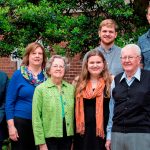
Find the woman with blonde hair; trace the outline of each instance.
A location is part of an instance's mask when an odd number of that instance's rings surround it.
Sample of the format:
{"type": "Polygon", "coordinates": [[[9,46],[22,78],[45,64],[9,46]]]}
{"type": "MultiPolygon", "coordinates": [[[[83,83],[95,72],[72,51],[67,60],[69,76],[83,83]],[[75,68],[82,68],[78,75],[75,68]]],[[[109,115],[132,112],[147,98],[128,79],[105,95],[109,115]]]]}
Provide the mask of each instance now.
{"type": "Polygon", "coordinates": [[[95,49],[90,51],[89,51],[83,61],[82,69],[76,88],[76,103],[75,108],[76,130],[77,135],[76,133],[74,144],[74,149],[79,150],[104,150],[105,148],[105,128],[107,124],[109,113],[109,102],[110,92],[111,76],[108,71],[107,66],[106,60],[101,52],[95,49]]]}

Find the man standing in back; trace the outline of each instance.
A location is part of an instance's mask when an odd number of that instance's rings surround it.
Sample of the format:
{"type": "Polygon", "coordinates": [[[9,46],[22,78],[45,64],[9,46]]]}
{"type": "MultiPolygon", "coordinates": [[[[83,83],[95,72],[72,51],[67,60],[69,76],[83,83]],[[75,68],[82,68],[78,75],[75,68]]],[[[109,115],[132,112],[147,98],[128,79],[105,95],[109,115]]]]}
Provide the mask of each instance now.
{"type": "Polygon", "coordinates": [[[115,21],[111,19],[105,19],[100,23],[98,31],[98,34],[100,38],[100,44],[97,48],[98,50],[102,52],[107,62],[108,66],[108,68],[110,72],[113,76],[115,76],[123,71],[121,64],[120,57],[121,48],[115,45],[114,43],[117,36],[117,31],[118,27],[115,21]]]}
{"type": "MultiPolygon", "coordinates": [[[[95,48],[98,49],[103,54],[107,62],[109,72],[111,73],[112,77],[113,77],[122,72],[123,72],[122,65],[121,67],[121,62],[120,58],[121,48],[115,45],[114,43],[117,36],[117,31],[118,27],[115,21],[111,19],[105,19],[100,23],[98,31],[98,34],[100,38],[100,45],[97,47],[95,48]]],[[[77,82],[79,78],[79,76],[76,76],[72,83],[72,84],[76,85],[77,82]]],[[[86,54],[83,59],[83,62],[85,59],[87,54],[86,54]]]]}

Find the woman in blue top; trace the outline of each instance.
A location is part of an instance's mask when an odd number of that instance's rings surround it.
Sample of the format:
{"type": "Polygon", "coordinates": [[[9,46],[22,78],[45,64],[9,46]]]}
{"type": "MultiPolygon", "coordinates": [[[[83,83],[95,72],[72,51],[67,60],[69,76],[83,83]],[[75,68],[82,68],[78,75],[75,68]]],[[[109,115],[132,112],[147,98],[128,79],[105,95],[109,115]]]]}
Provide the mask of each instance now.
{"type": "Polygon", "coordinates": [[[43,69],[45,68],[46,60],[46,55],[44,49],[39,43],[35,42],[29,44],[26,48],[26,50],[25,54],[23,58],[22,64],[19,70],[15,71],[9,83],[6,98],[6,107],[5,105],[6,113],[6,117],[8,126],[9,136],[10,140],[11,138],[11,144],[12,150],[34,150],[36,149],[34,139],[32,128],[32,99],[35,88],[35,87],[41,83],[46,80],[46,75],[43,69]]]}

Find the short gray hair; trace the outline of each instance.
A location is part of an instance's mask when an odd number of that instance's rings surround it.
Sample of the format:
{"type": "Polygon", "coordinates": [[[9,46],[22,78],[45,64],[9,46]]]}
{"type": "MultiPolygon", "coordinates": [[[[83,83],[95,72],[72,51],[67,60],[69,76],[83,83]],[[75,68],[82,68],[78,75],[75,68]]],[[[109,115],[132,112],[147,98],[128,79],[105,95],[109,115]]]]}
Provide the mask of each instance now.
{"type": "Polygon", "coordinates": [[[53,61],[54,63],[55,58],[62,59],[64,61],[65,73],[68,67],[67,64],[68,66],[68,62],[67,58],[63,57],[59,55],[54,55],[47,61],[46,66],[46,72],[48,76],[50,76],[49,73],[49,69],[50,71],[53,61]]]}
{"type": "Polygon", "coordinates": [[[126,46],[121,49],[121,54],[122,56],[122,52],[125,50],[131,50],[132,49],[136,51],[137,55],[141,56],[141,50],[139,46],[135,44],[127,44],[126,46]]]}

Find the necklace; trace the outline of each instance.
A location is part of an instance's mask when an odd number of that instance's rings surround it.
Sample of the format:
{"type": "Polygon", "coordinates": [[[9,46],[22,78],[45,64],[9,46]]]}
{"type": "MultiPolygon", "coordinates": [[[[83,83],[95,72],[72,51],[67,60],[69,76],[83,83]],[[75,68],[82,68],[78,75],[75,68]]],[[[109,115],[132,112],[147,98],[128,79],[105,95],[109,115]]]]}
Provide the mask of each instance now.
{"type": "Polygon", "coordinates": [[[91,80],[92,86],[92,90],[94,91],[97,86],[98,81],[96,80],[91,80]]]}
{"type": "Polygon", "coordinates": [[[38,79],[38,75],[36,75],[32,73],[34,79],[38,79]]]}

